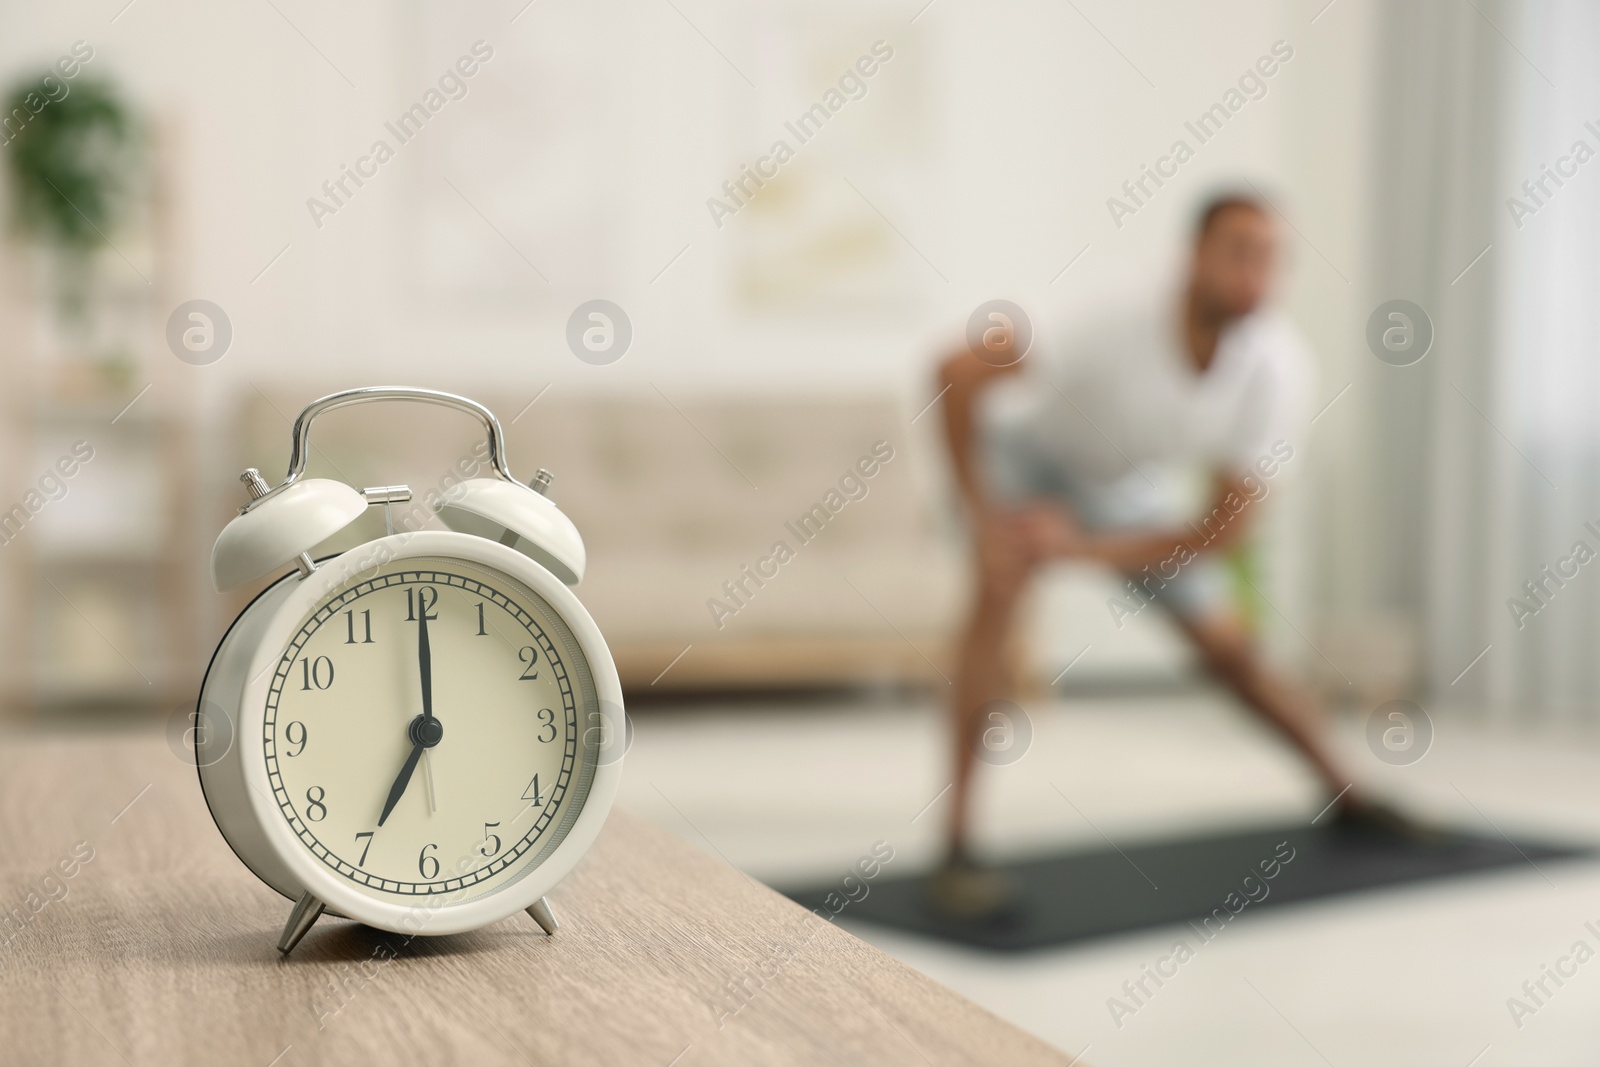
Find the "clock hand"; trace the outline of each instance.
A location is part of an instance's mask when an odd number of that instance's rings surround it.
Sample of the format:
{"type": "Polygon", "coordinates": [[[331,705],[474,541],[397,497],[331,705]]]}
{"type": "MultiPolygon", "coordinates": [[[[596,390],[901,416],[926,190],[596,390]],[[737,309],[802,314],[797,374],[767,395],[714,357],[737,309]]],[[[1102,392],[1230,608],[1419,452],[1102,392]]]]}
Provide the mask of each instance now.
{"type": "Polygon", "coordinates": [[[419,591],[418,598],[419,605],[418,620],[419,632],[418,653],[422,707],[424,720],[434,719],[432,708],[431,665],[431,652],[427,624],[427,613],[419,591]]]}
{"type": "Polygon", "coordinates": [[[419,740],[413,747],[390,790],[378,822],[381,827],[402,796],[415,770],[417,764],[426,746],[419,740]]]}

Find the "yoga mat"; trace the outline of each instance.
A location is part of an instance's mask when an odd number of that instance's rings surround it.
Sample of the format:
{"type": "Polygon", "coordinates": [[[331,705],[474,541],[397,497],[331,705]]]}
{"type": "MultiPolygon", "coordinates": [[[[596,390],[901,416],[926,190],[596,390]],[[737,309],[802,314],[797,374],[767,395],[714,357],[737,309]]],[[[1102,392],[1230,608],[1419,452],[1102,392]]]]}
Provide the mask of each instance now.
{"type": "MultiPolygon", "coordinates": [[[[990,921],[957,921],[935,911],[928,899],[929,872],[896,875],[891,867],[865,884],[868,895],[841,905],[847,894],[841,882],[784,892],[806,908],[998,952],[1017,952],[1058,946],[1179,923],[1189,923],[1196,936],[1214,935],[1262,910],[1355,893],[1498,870],[1520,871],[1539,879],[1541,867],[1563,860],[1595,857],[1594,850],[1544,845],[1442,830],[1435,839],[1417,840],[1383,831],[1297,823],[1226,833],[1041,856],[1001,865],[1016,891],[1013,913],[990,921]]],[[[849,892],[861,895],[856,879],[849,892]]]]}

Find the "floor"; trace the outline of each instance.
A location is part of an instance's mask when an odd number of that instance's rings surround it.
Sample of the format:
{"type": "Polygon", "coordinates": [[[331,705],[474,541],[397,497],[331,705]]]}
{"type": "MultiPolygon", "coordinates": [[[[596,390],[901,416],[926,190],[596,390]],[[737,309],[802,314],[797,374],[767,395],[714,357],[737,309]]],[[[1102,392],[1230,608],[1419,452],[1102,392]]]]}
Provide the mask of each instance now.
{"type": "MultiPolygon", "coordinates": [[[[1171,946],[1175,929],[1016,958],[991,956],[849,922],[848,908],[840,921],[853,932],[1066,1051],[1101,1067],[1163,1064],[1496,1067],[1513,1064],[1592,1065],[1600,1039],[1600,863],[1580,862],[1525,869],[1263,913],[1204,948],[1133,1015],[1114,1020],[1107,1001],[1171,946]],[[1544,978],[1546,992],[1534,1000],[1521,987],[1544,978]],[[1546,964],[1569,972],[1560,985],[1542,974],[1546,964]],[[1512,996],[1532,1009],[1512,1016],[1512,996]]],[[[846,870],[882,841],[894,850],[894,869],[931,864],[947,807],[944,734],[932,703],[820,702],[639,713],[621,804],[765,881],[812,882],[846,870]]],[[[1029,707],[1033,739],[1020,760],[985,770],[979,823],[994,856],[1111,842],[1316,815],[1328,800],[1283,748],[1216,694],[1200,689],[1157,696],[1080,698],[1029,707]]],[[[1400,768],[1380,762],[1366,747],[1360,720],[1340,723],[1340,744],[1360,778],[1420,814],[1485,832],[1600,843],[1600,739],[1518,738],[1436,714],[1433,746],[1422,760],[1400,768]]]]}

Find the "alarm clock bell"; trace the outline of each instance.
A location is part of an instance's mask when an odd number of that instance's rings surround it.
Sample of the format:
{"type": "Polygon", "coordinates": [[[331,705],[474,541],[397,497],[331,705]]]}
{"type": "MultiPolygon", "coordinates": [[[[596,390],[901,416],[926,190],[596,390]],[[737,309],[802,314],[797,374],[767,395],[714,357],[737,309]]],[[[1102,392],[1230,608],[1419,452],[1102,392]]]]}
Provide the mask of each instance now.
{"type": "MultiPolygon", "coordinates": [[[[366,510],[368,503],[361,492],[339,481],[312,477],[287,486],[265,507],[243,509],[222,531],[212,551],[212,572],[214,584],[219,592],[234,589],[277,570],[349,525],[366,510]]],[[[240,475],[254,498],[263,498],[269,492],[265,481],[254,467],[240,475]]]]}
{"type": "Polygon", "coordinates": [[[544,494],[551,480],[549,472],[541,469],[529,491],[520,485],[494,478],[475,478],[455,486],[435,508],[440,519],[451,529],[497,541],[525,554],[551,571],[566,585],[576,585],[582,578],[586,563],[586,550],[575,524],[544,494]]]}

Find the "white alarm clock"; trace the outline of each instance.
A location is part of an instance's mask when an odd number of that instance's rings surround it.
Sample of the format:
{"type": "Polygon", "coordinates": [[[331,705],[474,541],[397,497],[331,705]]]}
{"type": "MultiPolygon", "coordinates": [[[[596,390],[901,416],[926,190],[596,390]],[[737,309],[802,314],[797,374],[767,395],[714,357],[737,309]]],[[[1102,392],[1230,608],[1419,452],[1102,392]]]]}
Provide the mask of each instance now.
{"type": "Polygon", "coordinates": [[[551,935],[558,925],[544,895],[569,873],[600,832],[618,787],[625,725],[621,690],[611,655],[596,625],[569,587],[584,574],[585,550],[577,529],[546,495],[551,475],[542,469],[530,488],[508,472],[502,428],[488,408],[460,396],[415,388],[366,388],[326,396],[305,408],[294,424],[288,474],[273,488],[253,468],[242,475],[252,498],[220,534],[211,559],[215,586],[222,592],[291,567],[256,597],[227,629],[204,676],[197,709],[196,758],[205,799],[221,833],[249,870],[295,904],[277,948],[287,954],[324,911],[397,933],[436,935],[473,929],[525,910],[551,935]],[[387,508],[412,498],[405,485],[358,489],[335,480],[303,477],[313,419],[338,407],[383,400],[422,401],[470,412],[486,429],[490,476],[465,480],[432,504],[447,530],[407,528],[314,563],[308,553],[376,503],[387,508]]]}

